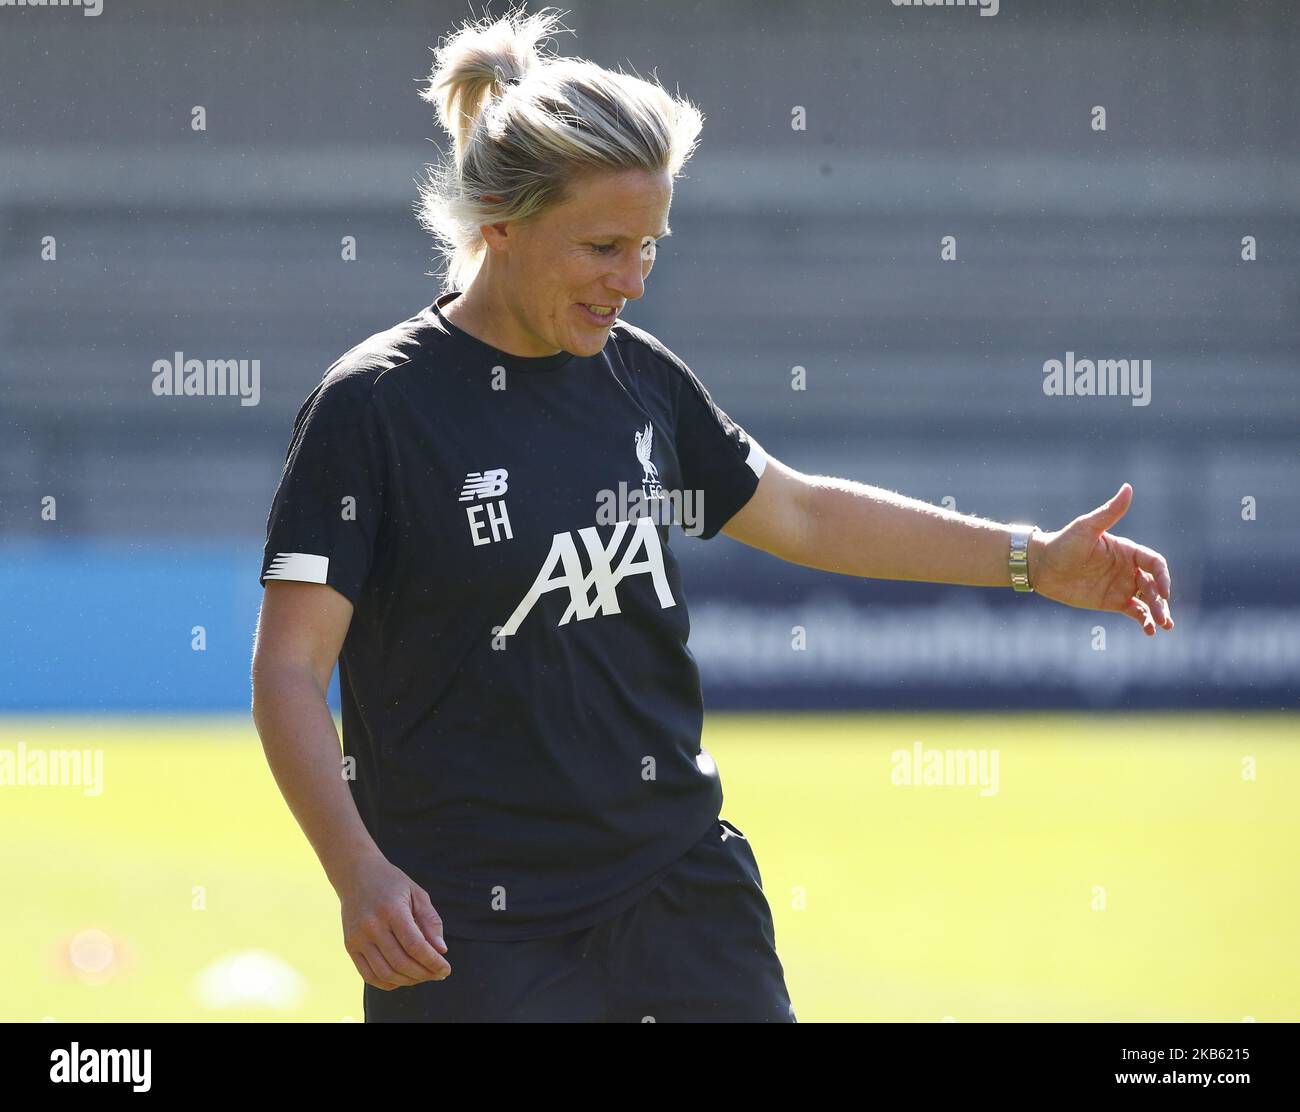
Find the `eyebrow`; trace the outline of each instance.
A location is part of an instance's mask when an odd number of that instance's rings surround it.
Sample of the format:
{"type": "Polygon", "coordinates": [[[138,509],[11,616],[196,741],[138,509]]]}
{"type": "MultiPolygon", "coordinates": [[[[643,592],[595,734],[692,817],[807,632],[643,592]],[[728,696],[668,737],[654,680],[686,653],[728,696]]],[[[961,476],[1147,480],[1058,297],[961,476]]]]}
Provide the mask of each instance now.
{"type": "MultiPolygon", "coordinates": [[[[639,237],[631,236],[623,236],[613,233],[598,233],[588,233],[588,238],[595,239],[610,239],[614,240],[627,239],[635,239],[639,237]]],[[[672,231],[670,226],[666,225],[664,229],[653,237],[657,239],[664,238],[672,235],[672,231]]]]}

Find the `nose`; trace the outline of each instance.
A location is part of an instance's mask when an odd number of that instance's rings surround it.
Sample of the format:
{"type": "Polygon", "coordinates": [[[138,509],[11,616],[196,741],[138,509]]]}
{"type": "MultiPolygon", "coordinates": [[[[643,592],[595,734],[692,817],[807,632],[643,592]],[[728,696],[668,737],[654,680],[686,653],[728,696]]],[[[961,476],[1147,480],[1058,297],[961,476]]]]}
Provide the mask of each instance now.
{"type": "Polygon", "coordinates": [[[625,300],[630,301],[640,299],[645,293],[645,278],[649,269],[638,251],[609,278],[609,285],[625,300]]]}

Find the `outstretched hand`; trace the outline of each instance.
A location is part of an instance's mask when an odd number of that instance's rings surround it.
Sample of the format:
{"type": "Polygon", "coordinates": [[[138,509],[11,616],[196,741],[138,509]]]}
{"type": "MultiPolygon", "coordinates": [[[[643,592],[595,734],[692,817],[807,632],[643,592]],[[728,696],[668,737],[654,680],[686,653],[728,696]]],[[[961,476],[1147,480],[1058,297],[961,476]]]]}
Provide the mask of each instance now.
{"type": "Polygon", "coordinates": [[[1126,481],[1112,498],[1088,514],[1079,516],[1055,533],[1036,533],[1030,545],[1029,579],[1036,593],[1073,607],[1123,613],[1140,623],[1148,636],[1154,636],[1157,624],[1168,631],[1174,628],[1169,606],[1171,581],[1165,557],[1152,549],[1106,531],[1124,515],[1132,501],[1133,488],[1126,481]]]}

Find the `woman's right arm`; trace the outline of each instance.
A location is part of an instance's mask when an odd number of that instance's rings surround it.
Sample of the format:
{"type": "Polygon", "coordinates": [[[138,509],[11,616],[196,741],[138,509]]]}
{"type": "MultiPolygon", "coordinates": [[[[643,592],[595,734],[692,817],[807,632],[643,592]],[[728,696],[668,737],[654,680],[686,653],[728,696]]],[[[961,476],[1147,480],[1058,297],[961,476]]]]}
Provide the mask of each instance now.
{"type": "Polygon", "coordinates": [[[385,990],[449,976],[442,922],[425,891],[383,856],[360,817],[343,774],[341,745],[327,701],[328,684],[352,617],[352,602],[332,588],[321,584],[281,581],[266,582],[253,659],[253,715],[269,765],[283,795],[340,898],[345,946],[364,981],[385,990]]]}

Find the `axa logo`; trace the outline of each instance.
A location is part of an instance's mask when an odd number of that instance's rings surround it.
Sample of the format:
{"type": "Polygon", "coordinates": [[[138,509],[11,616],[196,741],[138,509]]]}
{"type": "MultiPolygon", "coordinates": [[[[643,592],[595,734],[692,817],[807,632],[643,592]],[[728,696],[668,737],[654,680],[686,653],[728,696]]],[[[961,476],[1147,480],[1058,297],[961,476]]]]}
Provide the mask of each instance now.
{"type": "Polygon", "coordinates": [[[657,525],[647,517],[633,522],[624,520],[615,524],[608,545],[603,543],[596,527],[581,528],[576,532],[555,533],[548,555],[534,582],[509,619],[498,631],[501,636],[513,635],[544,594],[558,590],[569,591],[569,602],[557,624],[562,626],[574,620],[581,621],[597,616],[621,613],[617,587],[624,579],[633,575],[649,575],[661,608],[676,606],[667,577],[657,525]],[[577,543],[583,544],[591,571],[584,571],[577,543]],[[623,542],[630,529],[632,535],[624,548],[623,542]]]}

